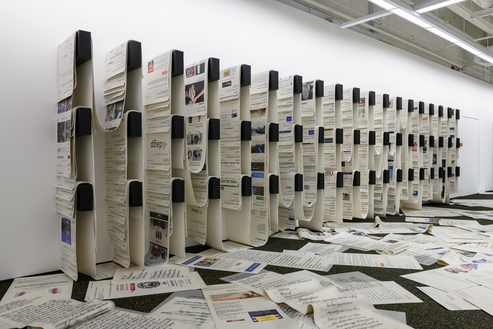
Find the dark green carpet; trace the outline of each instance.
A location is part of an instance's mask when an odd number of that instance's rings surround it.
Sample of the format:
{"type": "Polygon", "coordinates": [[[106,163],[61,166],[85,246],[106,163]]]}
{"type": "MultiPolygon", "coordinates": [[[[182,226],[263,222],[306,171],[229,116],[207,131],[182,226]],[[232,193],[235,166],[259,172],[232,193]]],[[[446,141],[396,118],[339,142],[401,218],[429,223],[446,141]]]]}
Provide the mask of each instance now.
{"type": "MultiPolygon", "coordinates": [[[[484,328],[493,328],[493,317],[483,311],[448,311],[415,287],[421,285],[407,279],[401,278],[400,275],[417,272],[413,270],[389,269],[334,265],[329,272],[315,272],[322,275],[358,271],[382,281],[395,281],[423,301],[422,303],[387,305],[377,305],[376,308],[381,309],[406,312],[407,324],[414,328],[473,328],[477,329],[484,328]]],[[[160,294],[148,296],[119,299],[114,300],[116,306],[123,308],[144,312],[149,312],[167,298],[171,294],[160,294]]],[[[267,244],[256,249],[261,250],[281,252],[285,249],[297,250],[310,241],[305,241],[270,238],[267,244]]],[[[196,269],[207,285],[226,283],[219,278],[235,273],[231,272],[196,269]]],[[[79,280],[74,283],[72,298],[83,302],[85,296],[88,283],[92,278],[79,273],[79,280]]],[[[488,208],[427,204],[428,206],[474,210],[492,210],[488,208]]],[[[297,269],[273,266],[266,266],[267,270],[283,273],[298,271],[297,269]]],[[[4,295],[13,280],[0,281],[0,297],[4,295]]],[[[475,199],[493,199],[493,195],[484,195],[476,194],[462,198],[475,199]]],[[[387,219],[383,219],[384,222],[404,222],[404,216],[391,216],[387,219]]],[[[188,247],[186,251],[194,253],[208,249],[208,247],[201,246],[188,247]]],[[[424,271],[442,266],[435,264],[430,266],[423,266],[424,271]]],[[[477,221],[483,225],[493,224],[491,221],[481,219],[477,221]]],[[[345,252],[363,252],[351,249],[345,252]]],[[[59,271],[43,274],[61,273],[59,271]]],[[[469,219],[465,217],[456,217],[463,219],[469,219]]]]}

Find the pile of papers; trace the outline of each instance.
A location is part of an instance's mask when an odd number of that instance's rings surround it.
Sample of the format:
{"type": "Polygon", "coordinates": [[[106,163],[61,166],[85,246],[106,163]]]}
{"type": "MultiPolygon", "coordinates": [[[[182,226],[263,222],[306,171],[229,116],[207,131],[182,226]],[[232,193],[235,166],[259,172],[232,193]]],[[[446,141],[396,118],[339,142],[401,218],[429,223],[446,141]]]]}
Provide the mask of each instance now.
{"type": "Polygon", "coordinates": [[[389,223],[378,220],[374,223],[325,223],[326,232],[311,232],[306,229],[276,234],[279,239],[319,240],[305,243],[301,249],[276,252],[236,248],[231,252],[212,249],[196,254],[170,258],[168,264],[149,267],[121,268],[113,263],[99,265],[98,279],[109,278],[113,279],[89,282],[84,303],[71,299],[73,280],[64,274],[15,279],[0,303],[0,328],[32,326],[47,328],[198,328],[202,329],[223,328],[253,328],[257,326],[271,328],[408,328],[405,313],[376,309],[375,305],[422,303],[421,299],[394,281],[382,281],[357,271],[347,273],[327,275],[333,265],[404,269],[408,272],[400,277],[419,284],[417,289],[448,310],[482,310],[493,316],[493,225],[482,225],[476,220],[440,218],[432,208],[425,210],[426,217],[407,217],[404,223],[389,223]],[[115,299],[165,293],[173,293],[150,313],[142,313],[116,308],[111,300],[115,299]],[[207,285],[195,269],[236,272],[236,274],[221,277],[225,284],[207,285]],[[292,273],[282,274],[266,270],[267,265],[296,269],[292,273]],[[423,266],[436,265],[430,270],[423,270],[423,266]]]}

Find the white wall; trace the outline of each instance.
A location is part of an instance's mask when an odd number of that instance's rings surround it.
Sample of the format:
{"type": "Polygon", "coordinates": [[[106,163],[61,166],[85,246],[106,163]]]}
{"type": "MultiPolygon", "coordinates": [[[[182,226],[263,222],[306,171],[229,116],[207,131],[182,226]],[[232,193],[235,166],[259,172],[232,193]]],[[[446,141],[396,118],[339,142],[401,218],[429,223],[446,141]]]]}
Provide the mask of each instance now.
{"type": "MultiPolygon", "coordinates": [[[[348,30],[343,30],[325,21],[272,0],[189,0],[103,1],[87,0],[82,2],[45,0],[41,1],[28,0],[4,3],[0,15],[0,94],[2,119],[0,123],[1,138],[0,239],[0,279],[58,269],[58,224],[54,200],[56,178],[55,173],[56,54],[58,45],[77,29],[93,32],[96,102],[101,114],[105,55],[110,49],[130,39],[142,42],[144,60],[173,48],[185,51],[185,62],[189,63],[208,57],[220,57],[222,67],[245,63],[251,65],[254,73],[270,69],[278,70],[281,77],[292,74],[302,75],[306,81],[316,78],[329,83],[339,83],[374,91],[461,109],[463,115],[480,119],[480,173],[480,189],[492,189],[492,106],[490,102],[492,86],[348,30]]],[[[98,260],[105,260],[110,253],[100,248],[98,260]]]]}
{"type": "Polygon", "coordinates": [[[464,147],[460,151],[460,157],[459,161],[461,168],[461,173],[473,173],[465,176],[460,175],[463,178],[459,185],[459,195],[467,195],[477,193],[480,189],[479,175],[474,175],[480,171],[479,154],[479,147],[480,143],[479,136],[479,132],[480,120],[465,116],[461,116],[459,134],[464,147]]]}

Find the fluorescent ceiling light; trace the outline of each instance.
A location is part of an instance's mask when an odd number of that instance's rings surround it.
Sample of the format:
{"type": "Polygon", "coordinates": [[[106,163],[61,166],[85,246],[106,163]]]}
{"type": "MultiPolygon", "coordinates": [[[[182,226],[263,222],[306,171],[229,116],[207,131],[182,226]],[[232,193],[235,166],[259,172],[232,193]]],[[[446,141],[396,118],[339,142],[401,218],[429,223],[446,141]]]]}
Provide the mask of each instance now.
{"type": "Polygon", "coordinates": [[[395,7],[394,5],[389,3],[384,0],[370,0],[370,1],[383,9],[388,10],[394,9],[395,7]]]}
{"type": "Polygon", "coordinates": [[[397,15],[404,19],[421,27],[427,29],[432,27],[432,26],[420,18],[419,15],[415,15],[407,12],[401,9],[393,9],[392,12],[397,15]]]}
{"type": "Polygon", "coordinates": [[[367,22],[373,20],[390,15],[392,15],[391,11],[382,10],[382,11],[365,16],[359,18],[354,20],[345,22],[340,25],[340,28],[344,29],[347,28],[367,22]]]}
{"type": "Polygon", "coordinates": [[[460,2],[465,1],[463,0],[447,0],[443,1],[438,1],[440,2],[433,1],[429,1],[429,5],[427,5],[421,8],[416,9],[416,12],[421,13],[422,13],[434,10],[440,8],[444,7],[460,2]]]}
{"type": "Polygon", "coordinates": [[[432,27],[427,30],[438,36],[451,42],[452,43],[456,43],[460,42],[460,40],[434,27],[432,27]]]}
{"type": "Polygon", "coordinates": [[[454,36],[448,32],[444,31],[436,25],[427,21],[420,16],[421,13],[460,2],[465,0],[431,0],[425,1],[418,5],[414,6],[415,10],[409,10],[400,6],[395,4],[392,0],[368,0],[373,3],[412,23],[421,27],[448,41],[479,57],[488,62],[493,63],[493,57],[484,53],[479,49],[470,44],[463,38],[454,36]]]}
{"type": "Polygon", "coordinates": [[[461,42],[459,42],[455,44],[462,48],[475,55],[479,55],[483,53],[482,52],[465,43],[461,42]]]}
{"type": "Polygon", "coordinates": [[[477,56],[486,61],[490,63],[493,63],[493,57],[486,55],[482,54],[478,54],[477,56]]]}

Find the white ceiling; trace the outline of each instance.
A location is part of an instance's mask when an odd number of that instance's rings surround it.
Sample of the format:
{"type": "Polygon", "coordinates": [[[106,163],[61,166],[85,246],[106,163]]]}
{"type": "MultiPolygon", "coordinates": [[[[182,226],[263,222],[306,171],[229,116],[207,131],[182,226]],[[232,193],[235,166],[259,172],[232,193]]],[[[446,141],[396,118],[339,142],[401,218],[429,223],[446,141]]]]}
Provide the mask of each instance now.
{"type": "MultiPolygon", "coordinates": [[[[493,64],[484,61],[469,52],[438,36],[393,14],[355,25],[349,28],[386,43],[410,52],[455,70],[493,84],[493,64]]],[[[434,18],[437,24],[455,32],[460,36],[470,41],[489,52],[493,51],[493,0],[467,0],[422,14],[434,18]]],[[[385,13],[383,9],[366,0],[277,0],[281,2],[329,21],[339,26],[345,23],[376,13],[385,13]]],[[[432,1],[433,0],[401,0],[402,4],[413,6],[432,1]]]]}

